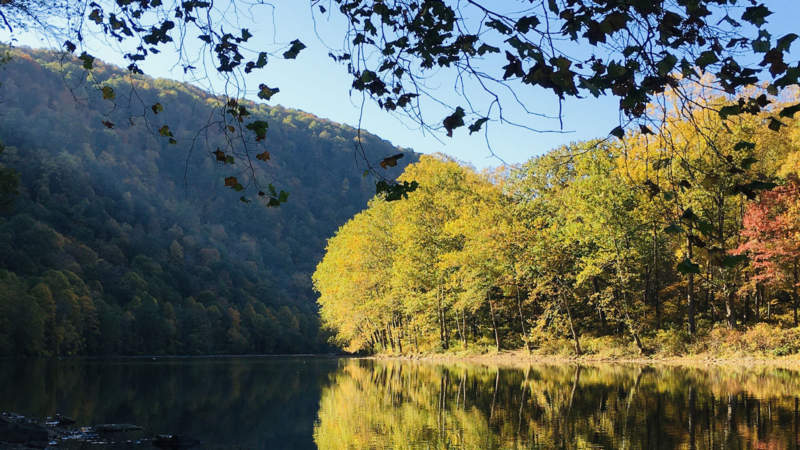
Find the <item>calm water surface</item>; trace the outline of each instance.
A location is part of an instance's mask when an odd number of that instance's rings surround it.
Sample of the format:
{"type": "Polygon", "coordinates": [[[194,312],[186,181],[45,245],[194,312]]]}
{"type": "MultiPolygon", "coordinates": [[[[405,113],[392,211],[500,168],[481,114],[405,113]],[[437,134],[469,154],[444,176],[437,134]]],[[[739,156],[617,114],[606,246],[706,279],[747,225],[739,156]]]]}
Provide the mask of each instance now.
{"type": "Polygon", "coordinates": [[[468,365],[324,358],[243,358],[128,360],[0,361],[0,409],[40,418],[59,413],[75,418],[81,426],[102,423],[131,423],[143,426],[148,434],[179,433],[201,440],[206,448],[345,449],[349,448],[466,449],[517,448],[735,448],[798,449],[800,372],[770,368],[704,369],[615,365],[535,365],[523,370],[468,365]]]}

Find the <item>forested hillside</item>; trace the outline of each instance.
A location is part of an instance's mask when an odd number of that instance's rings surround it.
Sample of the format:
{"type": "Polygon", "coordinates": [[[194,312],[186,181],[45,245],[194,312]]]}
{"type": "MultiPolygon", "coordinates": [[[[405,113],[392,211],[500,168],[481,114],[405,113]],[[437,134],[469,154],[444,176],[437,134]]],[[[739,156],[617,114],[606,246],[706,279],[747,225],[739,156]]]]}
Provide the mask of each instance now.
{"type": "MultiPolygon", "coordinates": [[[[218,100],[188,85],[130,75],[96,60],[88,72],[80,60],[64,59],[54,53],[15,50],[0,69],[0,139],[5,147],[0,160],[0,355],[267,353],[321,351],[329,348],[319,328],[310,275],[323,253],[325,240],[375,193],[375,179],[363,176],[363,156],[355,147],[356,130],[297,110],[249,104],[253,116],[267,121],[270,129],[264,142],[248,142],[258,155],[267,150],[269,158],[238,159],[230,165],[231,150],[221,162],[214,151],[225,146],[222,133],[209,132],[208,116],[218,100]],[[266,208],[254,191],[253,175],[289,194],[289,200],[278,208],[266,208]],[[224,180],[237,175],[244,192],[224,180]],[[163,109],[141,112],[157,102],[163,109]]],[[[397,148],[367,133],[362,137],[367,160],[374,162],[398,152],[397,148]]],[[[398,166],[382,172],[391,179],[416,157],[408,151],[398,166]]]]}
{"type": "Polygon", "coordinates": [[[582,142],[555,149],[507,172],[480,174],[445,157],[426,156],[406,169],[400,180],[416,180],[421,187],[405,201],[389,203],[377,200],[342,227],[329,242],[326,253],[314,276],[323,322],[334,331],[338,342],[354,350],[403,353],[525,348],[548,353],[622,355],[744,352],[780,355],[800,353],[798,318],[800,279],[800,143],[798,121],[784,114],[779,120],[770,115],[787,104],[773,97],[774,109],[755,115],[725,115],[722,99],[697,100],[697,109],[687,113],[670,104],[664,107],[662,129],[655,133],[646,127],[618,138],[582,142]]]}

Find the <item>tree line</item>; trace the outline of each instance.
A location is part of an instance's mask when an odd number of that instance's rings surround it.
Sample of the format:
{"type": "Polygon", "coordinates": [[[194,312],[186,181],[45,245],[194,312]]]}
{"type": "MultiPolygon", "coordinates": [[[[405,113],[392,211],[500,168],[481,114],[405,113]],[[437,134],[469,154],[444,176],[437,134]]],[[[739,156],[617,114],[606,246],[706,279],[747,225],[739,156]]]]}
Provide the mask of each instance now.
{"type": "Polygon", "coordinates": [[[368,209],[356,215],[328,241],[327,250],[313,277],[323,324],[333,331],[335,341],[352,351],[410,353],[449,350],[535,348],[585,353],[606,345],[618,345],[636,352],[683,352],[697,339],[751,326],[769,348],[779,354],[800,351],[796,328],[798,324],[798,262],[800,258],[800,170],[796,121],[785,120],[780,127],[767,127],[770,112],[726,117],[719,112],[726,99],[696,96],[697,107],[687,114],[680,102],[651,107],[664,118],[656,132],[645,126],[614,139],[580,142],[557,148],[514,168],[480,173],[446,156],[427,156],[407,168],[399,180],[416,180],[420,187],[400,202],[372,201],[368,209]]]}

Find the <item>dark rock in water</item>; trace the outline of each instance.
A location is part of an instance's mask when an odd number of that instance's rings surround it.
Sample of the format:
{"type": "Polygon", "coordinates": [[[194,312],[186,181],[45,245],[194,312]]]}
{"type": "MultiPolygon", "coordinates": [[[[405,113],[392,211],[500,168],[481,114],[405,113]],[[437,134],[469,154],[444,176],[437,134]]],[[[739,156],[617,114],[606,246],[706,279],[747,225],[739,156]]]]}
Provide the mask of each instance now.
{"type": "Polygon", "coordinates": [[[55,418],[58,426],[66,426],[73,425],[77,422],[75,420],[69,417],[61,415],[62,414],[56,414],[55,418]]]}
{"type": "Polygon", "coordinates": [[[144,429],[136,425],[130,424],[101,424],[91,427],[95,431],[108,433],[119,432],[140,431],[144,429]]]}
{"type": "Polygon", "coordinates": [[[175,449],[196,447],[200,445],[200,441],[183,436],[173,435],[159,435],[152,440],[152,445],[158,448],[167,449],[175,449]]]}
{"type": "Polygon", "coordinates": [[[0,415],[0,442],[20,444],[24,443],[33,446],[43,443],[45,447],[49,441],[49,434],[47,428],[41,425],[28,421],[23,418],[10,417],[5,415],[0,415]]]}

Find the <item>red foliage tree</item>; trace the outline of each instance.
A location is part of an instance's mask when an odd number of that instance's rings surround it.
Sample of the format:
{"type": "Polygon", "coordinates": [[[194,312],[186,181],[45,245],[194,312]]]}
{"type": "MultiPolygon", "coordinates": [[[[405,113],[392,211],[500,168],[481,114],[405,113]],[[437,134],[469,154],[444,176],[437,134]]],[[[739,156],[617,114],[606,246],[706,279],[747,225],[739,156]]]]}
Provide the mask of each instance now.
{"type": "Polygon", "coordinates": [[[735,250],[736,254],[749,254],[751,261],[751,266],[755,272],[754,281],[792,290],[794,318],[794,325],[798,326],[798,287],[800,287],[800,182],[793,178],[789,183],[762,193],[758,201],[750,204],[747,208],[743,220],[742,236],[746,241],[735,250]]]}

